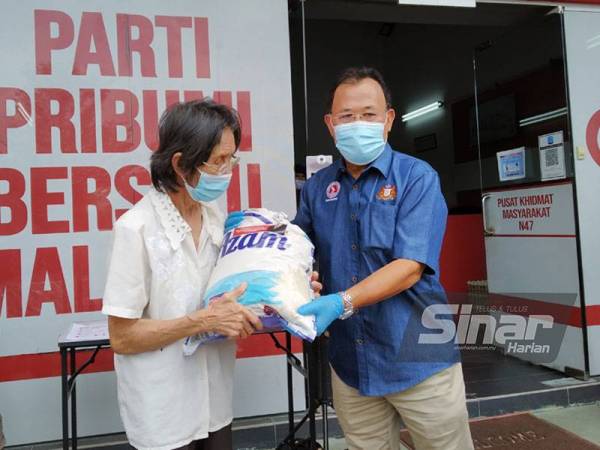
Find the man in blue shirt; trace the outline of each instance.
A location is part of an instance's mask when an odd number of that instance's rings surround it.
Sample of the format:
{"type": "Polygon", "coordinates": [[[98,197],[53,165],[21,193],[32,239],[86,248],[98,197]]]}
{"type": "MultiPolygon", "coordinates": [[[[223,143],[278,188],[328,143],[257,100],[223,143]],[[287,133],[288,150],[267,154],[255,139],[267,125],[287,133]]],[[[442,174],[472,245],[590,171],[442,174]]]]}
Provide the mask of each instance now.
{"type": "Polygon", "coordinates": [[[400,416],[408,429],[417,449],[468,450],[473,448],[468,423],[464,385],[459,355],[454,343],[438,344],[420,338],[429,331],[423,324],[429,306],[444,307],[448,302],[439,281],[439,257],[447,216],[447,208],[441,192],[437,173],[425,162],[393,150],[386,142],[395,117],[390,94],[379,72],[370,68],[351,68],[344,71],[332,90],[325,122],[343,159],[320,171],[307,181],[302,191],[295,223],[302,227],[314,242],[323,284],[323,296],[298,310],[302,314],[315,315],[319,335],[328,329],[330,334],[329,353],[331,366],[334,407],[351,450],[395,450],[399,448],[400,416]]]}

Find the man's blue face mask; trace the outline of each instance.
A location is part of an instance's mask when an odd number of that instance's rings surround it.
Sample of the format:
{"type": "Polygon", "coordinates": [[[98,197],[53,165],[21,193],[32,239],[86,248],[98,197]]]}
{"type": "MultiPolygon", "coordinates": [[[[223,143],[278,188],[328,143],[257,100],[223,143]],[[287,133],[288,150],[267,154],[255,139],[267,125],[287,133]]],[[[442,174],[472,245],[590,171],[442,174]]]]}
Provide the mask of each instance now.
{"type": "Polygon", "coordinates": [[[379,157],[384,150],[386,143],[384,139],[384,122],[377,122],[356,121],[334,126],[336,146],[346,161],[359,166],[366,165],[372,162],[379,157]]]}
{"type": "Polygon", "coordinates": [[[195,187],[190,186],[184,179],[185,186],[191,198],[198,202],[207,202],[215,200],[223,194],[227,189],[230,183],[232,177],[231,173],[219,175],[214,175],[199,171],[200,177],[195,187]]]}

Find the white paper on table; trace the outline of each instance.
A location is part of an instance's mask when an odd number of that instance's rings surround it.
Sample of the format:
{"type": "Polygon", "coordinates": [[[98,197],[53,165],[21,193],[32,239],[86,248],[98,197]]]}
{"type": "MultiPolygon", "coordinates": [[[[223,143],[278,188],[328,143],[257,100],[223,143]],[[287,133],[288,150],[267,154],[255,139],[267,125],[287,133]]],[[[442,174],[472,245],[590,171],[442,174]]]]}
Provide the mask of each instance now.
{"type": "Polygon", "coordinates": [[[72,323],[70,330],[64,338],[64,341],[72,342],[83,341],[104,340],[109,339],[108,324],[106,320],[98,320],[100,321],[80,322],[72,323]]]}

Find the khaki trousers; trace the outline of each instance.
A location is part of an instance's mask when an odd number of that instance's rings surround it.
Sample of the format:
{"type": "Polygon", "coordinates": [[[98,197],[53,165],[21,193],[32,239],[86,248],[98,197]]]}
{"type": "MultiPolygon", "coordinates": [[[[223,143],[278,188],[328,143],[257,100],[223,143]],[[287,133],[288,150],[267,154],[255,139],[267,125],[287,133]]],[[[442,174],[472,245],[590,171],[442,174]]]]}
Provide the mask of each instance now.
{"type": "Polygon", "coordinates": [[[345,384],[332,369],[332,382],[334,407],[350,450],[399,450],[400,446],[401,417],[410,433],[417,450],[473,450],[473,446],[469,426],[466,405],[465,390],[461,364],[457,363],[405,391],[381,397],[369,397],[361,395],[357,390],[345,384]]]}

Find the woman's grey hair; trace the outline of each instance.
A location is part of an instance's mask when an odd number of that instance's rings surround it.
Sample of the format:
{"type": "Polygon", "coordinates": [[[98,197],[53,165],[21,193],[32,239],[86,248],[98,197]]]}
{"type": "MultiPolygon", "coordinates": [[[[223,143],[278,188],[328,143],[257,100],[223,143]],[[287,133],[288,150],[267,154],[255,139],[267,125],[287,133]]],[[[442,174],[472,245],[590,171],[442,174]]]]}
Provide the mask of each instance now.
{"type": "Polygon", "coordinates": [[[175,104],[166,110],[161,117],[159,124],[159,145],[157,150],[151,155],[150,168],[152,183],[157,190],[175,192],[180,187],[181,183],[171,164],[172,157],[176,152],[181,152],[179,166],[185,175],[192,175],[199,166],[208,160],[212,151],[220,142],[223,130],[229,128],[234,136],[236,148],[240,146],[241,134],[241,128],[239,116],[233,108],[215,102],[209,98],[175,104]]]}

